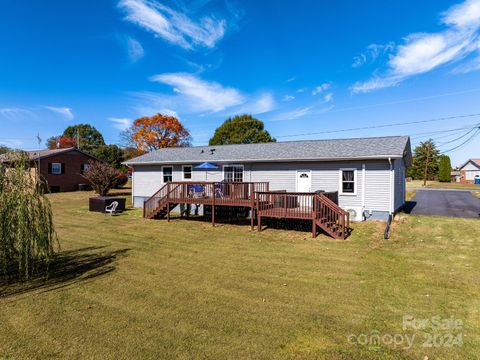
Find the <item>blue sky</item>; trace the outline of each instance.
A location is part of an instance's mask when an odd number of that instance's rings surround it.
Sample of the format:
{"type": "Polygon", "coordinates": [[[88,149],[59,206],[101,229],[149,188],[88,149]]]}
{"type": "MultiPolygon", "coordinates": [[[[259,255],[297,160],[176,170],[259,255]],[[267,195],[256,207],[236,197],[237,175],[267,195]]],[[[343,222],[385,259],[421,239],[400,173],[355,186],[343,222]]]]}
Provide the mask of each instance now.
{"type": "MultiPolygon", "coordinates": [[[[457,117],[480,113],[480,0],[454,1],[399,1],[395,3],[382,1],[228,1],[220,0],[172,1],[136,0],[72,1],[48,0],[42,1],[4,0],[0,7],[0,144],[27,149],[37,148],[36,134],[44,140],[63,131],[66,126],[83,122],[91,123],[101,131],[108,143],[119,143],[119,132],[136,118],[162,112],[178,116],[191,132],[195,146],[207,143],[215,128],[228,117],[241,113],[251,113],[265,122],[267,129],[279,140],[288,140],[393,135],[412,135],[413,144],[429,137],[436,139],[442,150],[449,150],[469,139],[470,129],[480,122],[480,116],[457,117]],[[375,127],[404,122],[419,122],[401,126],[375,127]],[[420,122],[440,118],[445,120],[420,122]]],[[[449,153],[455,166],[470,157],[480,158],[480,135],[466,145],[449,153]]]]}

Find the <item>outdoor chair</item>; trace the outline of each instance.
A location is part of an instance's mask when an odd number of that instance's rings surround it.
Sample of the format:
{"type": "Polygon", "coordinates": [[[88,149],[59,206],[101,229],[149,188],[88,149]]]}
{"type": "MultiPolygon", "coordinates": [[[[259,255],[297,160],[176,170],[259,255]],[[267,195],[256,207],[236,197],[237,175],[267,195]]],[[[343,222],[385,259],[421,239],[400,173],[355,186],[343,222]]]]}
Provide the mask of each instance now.
{"type": "Polygon", "coordinates": [[[116,213],[116,210],[118,206],[119,205],[117,201],[115,201],[110,204],[111,205],[106,206],[105,210],[105,214],[109,213],[110,215],[111,216],[116,213]]]}
{"type": "Polygon", "coordinates": [[[200,198],[205,197],[205,190],[204,186],[200,185],[191,185],[189,191],[189,197],[196,198],[200,198]]]}

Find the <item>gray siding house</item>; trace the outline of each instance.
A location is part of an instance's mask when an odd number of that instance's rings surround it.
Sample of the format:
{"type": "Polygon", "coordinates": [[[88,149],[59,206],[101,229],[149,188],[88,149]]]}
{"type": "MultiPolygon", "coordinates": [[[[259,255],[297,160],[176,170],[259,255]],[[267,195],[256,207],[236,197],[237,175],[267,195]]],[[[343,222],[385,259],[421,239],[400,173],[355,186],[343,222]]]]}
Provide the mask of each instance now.
{"type": "Polygon", "coordinates": [[[411,162],[411,150],[409,136],[381,137],[327,140],[290,141],[286,142],[177,148],[168,148],[157,150],[127,161],[126,164],[133,167],[132,194],[134,207],[139,207],[168,181],[204,181],[269,182],[271,191],[284,189],[290,192],[339,191],[338,201],[340,206],[351,213],[351,219],[359,221],[366,219],[385,219],[391,214],[401,209],[405,202],[405,169],[411,162]],[[216,165],[216,169],[194,169],[204,161],[216,165]]]}

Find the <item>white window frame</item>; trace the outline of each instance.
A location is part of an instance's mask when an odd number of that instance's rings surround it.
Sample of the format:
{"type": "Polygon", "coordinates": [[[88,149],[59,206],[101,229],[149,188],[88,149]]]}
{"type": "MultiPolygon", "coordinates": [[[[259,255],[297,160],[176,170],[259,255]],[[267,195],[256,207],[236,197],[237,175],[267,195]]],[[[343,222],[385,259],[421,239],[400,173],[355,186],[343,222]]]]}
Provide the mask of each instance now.
{"type": "Polygon", "coordinates": [[[62,163],[51,163],[51,174],[57,175],[61,175],[62,173],[62,163]],[[54,166],[58,166],[58,171],[54,171],[54,166]]]}
{"type": "MultiPolygon", "coordinates": [[[[189,181],[191,181],[193,177],[193,166],[191,165],[182,165],[182,180],[189,181]],[[190,167],[190,177],[189,179],[185,178],[185,169],[186,167],[190,167]]],[[[172,174],[173,176],[173,171],[172,174]]]]}
{"type": "Polygon", "coordinates": [[[340,168],[339,171],[339,195],[348,196],[356,196],[357,194],[358,183],[357,172],[357,168],[340,168]],[[354,185],[354,190],[352,193],[348,192],[343,192],[343,171],[353,171],[354,173],[354,181],[353,179],[354,185]]]}
{"type": "Polygon", "coordinates": [[[171,170],[171,174],[172,180],[170,181],[173,181],[173,166],[163,166],[161,167],[162,171],[162,183],[166,184],[164,183],[166,183],[164,180],[164,168],[171,168],[172,172],[171,170]]]}
{"type": "Polygon", "coordinates": [[[226,164],[222,166],[222,178],[225,182],[225,167],[238,167],[242,169],[242,182],[244,182],[245,178],[245,172],[244,165],[242,164],[226,164]]]}

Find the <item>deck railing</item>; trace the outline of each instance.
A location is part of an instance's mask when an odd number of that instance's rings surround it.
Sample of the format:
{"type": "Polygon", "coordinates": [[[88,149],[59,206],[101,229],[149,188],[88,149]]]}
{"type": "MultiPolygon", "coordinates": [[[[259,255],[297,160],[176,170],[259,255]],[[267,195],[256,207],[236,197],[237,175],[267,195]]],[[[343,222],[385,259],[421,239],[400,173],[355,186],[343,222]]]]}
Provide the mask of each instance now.
{"type": "Polygon", "coordinates": [[[335,201],[338,201],[338,192],[307,193],[279,191],[271,191],[267,192],[258,192],[256,199],[256,206],[258,210],[258,226],[261,230],[261,217],[286,218],[312,220],[312,235],[317,234],[315,229],[317,225],[336,238],[346,238],[349,227],[349,213],[339,207],[335,201]]]}
{"type": "Polygon", "coordinates": [[[255,193],[259,191],[269,191],[269,182],[209,182],[183,181],[181,182],[168,182],[152,196],[144,202],[144,217],[149,217],[161,206],[168,203],[173,204],[179,204],[181,203],[190,204],[242,206],[254,208],[255,204],[255,193]]]}
{"type": "Polygon", "coordinates": [[[314,200],[314,193],[303,193],[297,192],[293,193],[289,193],[285,191],[271,191],[267,192],[257,192],[257,205],[258,213],[262,216],[282,218],[312,219],[314,200]]]}

